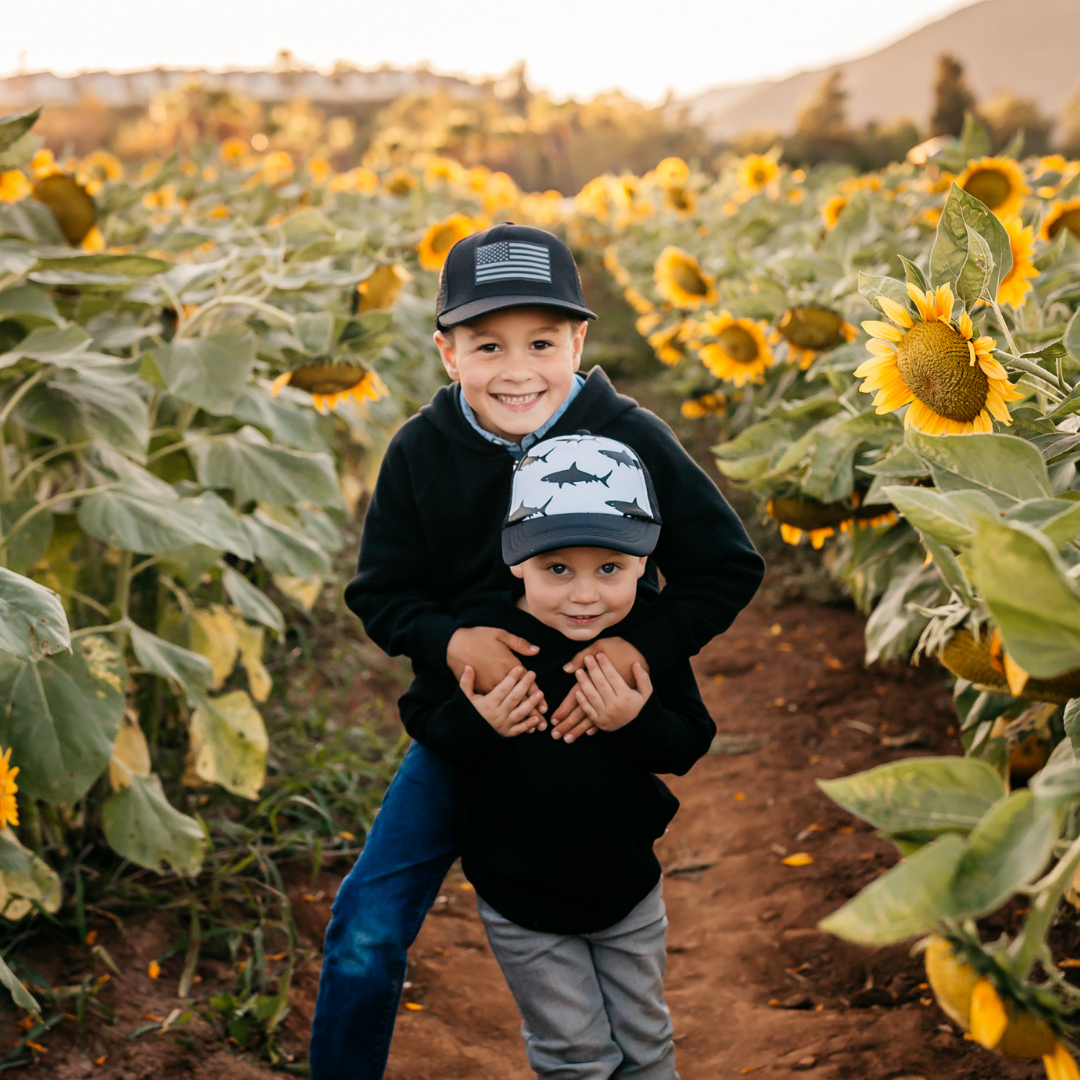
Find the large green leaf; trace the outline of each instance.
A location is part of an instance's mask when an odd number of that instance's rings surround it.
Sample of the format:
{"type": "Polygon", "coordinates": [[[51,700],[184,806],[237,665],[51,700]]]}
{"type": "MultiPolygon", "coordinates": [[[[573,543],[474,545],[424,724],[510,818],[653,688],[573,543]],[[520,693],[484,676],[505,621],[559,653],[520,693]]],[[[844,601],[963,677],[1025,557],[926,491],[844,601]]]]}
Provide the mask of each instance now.
{"type": "Polygon", "coordinates": [[[56,323],[60,322],[60,317],[53,298],[45,290],[32,285],[26,285],[0,291],[0,316],[32,316],[56,323]]]}
{"type": "Polygon", "coordinates": [[[18,114],[8,114],[0,118],[0,152],[6,151],[29,131],[40,115],[43,106],[38,106],[36,109],[18,114]]]}
{"type": "Polygon", "coordinates": [[[210,337],[195,339],[178,338],[152,351],[154,361],[171,393],[215,415],[228,415],[237,399],[245,389],[255,356],[255,337],[250,331],[217,334],[210,337]]]}
{"type": "Polygon", "coordinates": [[[309,408],[299,408],[280,397],[274,397],[263,387],[249,385],[233,404],[231,411],[232,416],[269,432],[275,442],[298,449],[319,452],[329,450],[326,441],[319,432],[319,415],[309,408]]]}
{"type": "Polygon", "coordinates": [[[137,253],[115,254],[104,252],[76,253],[40,258],[34,270],[63,271],[68,270],[89,273],[99,273],[124,277],[147,277],[169,270],[173,264],[165,260],[137,253]]]}
{"type": "Polygon", "coordinates": [[[78,515],[79,523],[86,532],[103,542],[143,554],[159,554],[198,543],[230,552],[249,560],[254,552],[240,520],[227,504],[212,492],[206,492],[196,498],[180,499],[134,484],[120,484],[115,488],[90,495],[81,500],[78,515]]]}
{"type": "Polygon", "coordinates": [[[193,713],[190,722],[190,753],[184,780],[186,784],[218,783],[231,793],[255,800],[265,780],[268,739],[262,718],[246,691],[237,691],[204,701],[193,713]]]}
{"type": "Polygon", "coordinates": [[[987,763],[979,759],[946,756],[929,758],[911,758],[883,765],[859,774],[832,780],[818,780],[818,786],[839,805],[891,836],[916,841],[927,841],[945,832],[967,833],[977,825],[989,808],[1005,795],[1005,786],[1001,776],[987,763]]]}
{"type": "Polygon", "coordinates": [[[905,310],[909,309],[909,298],[905,284],[892,277],[876,276],[860,271],[858,279],[859,291],[868,302],[881,311],[878,301],[879,297],[884,296],[901,305],[905,310]]]}
{"type": "Polygon", "coordinates": [[[284,621],[281,611],[268,596],[231,567],[224,565],[222,575],[222,582],[229,599],[244,619],[262,624],[280,634],[284,629],[284,621]]]}
{"type": "Polygon", "coordinates": [[[1007,509],[1015,503],[1023,500],[1050,497],[1052,492],[1045,464],[1037,449],[1024,439],[1008,435],[980,433],[965,435],[931,436],[915,430],[908,430],[907,437],[909,444],[929,465],[936,487],[943,492],[975,488],[987,492],[1000,509],[1007,509]]]}
{"type": "Polygon", "coordinates": [[[976,918],[995,910],[1019,889],[1035,880],[1045,867],[1058,834],[1059,820],[1057,812],[1038,802],[1030,791],[1016,791],[990,809],[968,838],[966,849],[956,871],[950,894],[951,913],[958,918],[976,918]]]}
{"type": "Polygon", "coordinates": [[[930,258],[930,279],[933,286],[956,285],[958,293],[969,308],[981,294],[996,300],[999,283],[1012,266],[1012,255],[1008,234],[999,220],[982,202],[967,193],[954,182],[941,213],[930,258]],[[977,233],[984,246],[975,243],[977,251],[973,252],[968,228],[977,233]],[[982,264],[969,270],[969,263],[982,264]],[[992,267],[987,265],[988,258],[993,263],[992,267]]]}
{"type": "Polygon", "coordinates": [[[212,678],[211,665],[205,657],[156,636],[128,621],[126,625],[130,635],[133,651],[140,665],[148,671],[173,680],[182,687],[189,705],[195,706],[210,688],[212,678]]]}
{"type": "Polygon", "coordinates": [[[65,327],[48,326],[35,328],[13,349],[0,356],[0,368],[7,367],[21,359],[27,358],[59,365],[65,365],[81,357],[87,350],[92,340],[89,334],[77,324],[70,324],[65,327]]]}
{"type": "Polygon", "coordinates": [[[206,846],[206,837],[198,822],[174,808],[167,800],[158,776],[154,774],[149,777],[131,776],[129,785],[111,794],[101,808],[102,828],[111,847],[121,856],[138,865],[157,870],[167,866],[176,873],[194,877],[200,869],[206,846]]]}
{"type": "Polygon", "coordinates": [[[332,575],[331,563],[327,554],[312,540],[274,520],[260,508],[250,515],[245,515],[240,519],[246,529],[256,556],[272,572],[290,575],[307,579],[327,578],[332,575]]]}
{"type": "Polygon", "coordinates": [[[0,655],[0,745],[12,749],[12,764],[20,766],[19,786],[27,795],[50,802],[73,803],[82,797],[108,764],[124,705],[125,667],[121,655],[109,641],[95,634],[78,638],[73,653],[32,662],[0,655]]]}
{"type": "MultiPolygon", "coordinates": [[[[4,561],[8,568],[24,575],[46,553],[53,531],[52,515],[47,512],[38,512],[29,517],[12,539],[3,545],[4,561]]],[[[0,504],[0,535],[6,536],[15,524],[38,504],[38,500],[31,498],[23,498],[0,504]]]]}
{"type": "Polygon", "coordinates": [[[964,841],[954,834],[946,834],[923,847],[874,881],[846,904],[818,924],[821,929],[858,944],[879,946],[898,942],[932,930],[941,918],[949,913],[949,899],[953,876],[966,848],[964,841]]]}
{"type": "Polygon", "coordinates": [[[901,564],[890,568],[884,593],[867,620],[865,627],[866,663],[907,657],[916,643],[927,622],[927,617],[910,608],[911,603],[926,606],[933,604],[941,590],[938,575],[930,567],[924,567],[921,559],[915,559],[905,565],[901,564]]]}
{"type": "Polygon", "coordinates": [[[21,1008],[35,1014],[40,1014],[42,1008],[4,961],[0,958],[0,981],[9,991],[16,1005],[21,1008]]]}
{"type": "Polygon", "coordinates": [[[972,550],[972,573],[974,583],[984,598],[999,628],[1006,650],[1019,665],[1036,677],[1053,678],[1080,665],[1080,587],[1069,577],[1052,541],[1029,525],[982,519],[978,523],[976,537],[972,550]]]}
{"type": "Polygon", "coordinates": [[[234,435],[212,437],[196,442],[191,450],[201,484],[208,487],[233,489],[239,504],[257,501],[286,505],[306,502],[319,506],[341,505],[341,499],[332,458],[327,454],[305,452],[270,444],[258,429],[247,426],[234,435]]]}
{"type": "Polygon", "coordinates": [[[67,620],[60,597],[53,591],[4,567],[0,567],[0,653],[5,653],[24,661],[31,661],[72,648],[67,620]]]}
{"type": "Polygon", "coordinates": [[[325,312],[301,313],[297,317],[292,331],[303,346],[305,351],[313,356],[327,353],[331,347],[334,325],[333,314],[325,312]]]}
{"type": "Polygon", "coordinates": [[[915,528],[954,548],[963,549],[970,545],[974,537],[972,500],[960,496],[975,496],[983,505],[975,504],[975,509],[987,515],[996,516],[997,510],[992,500],[981,491],[949,492],[943,493],[927,488],[900,485],[890,485],[881,489],[882,494],[902,513],[915,528]]]}

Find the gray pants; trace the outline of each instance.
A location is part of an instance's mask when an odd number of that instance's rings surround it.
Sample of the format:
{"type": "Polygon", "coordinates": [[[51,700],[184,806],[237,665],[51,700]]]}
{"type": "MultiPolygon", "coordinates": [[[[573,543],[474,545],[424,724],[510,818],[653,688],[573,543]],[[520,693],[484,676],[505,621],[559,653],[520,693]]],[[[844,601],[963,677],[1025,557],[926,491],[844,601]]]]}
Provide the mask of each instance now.
{"type": "Polygon", "coordinates": [[[605,930],[583,935],[559,935],[528,930],[508,921],[477,895],[477,906],[492,948],[522,1016],[528,1062],[539,1077],[552,1080],[679,1080],[675,1070],[672,1022],[662,994],[667,923],[660,882],[623,920],[605,930]]]}

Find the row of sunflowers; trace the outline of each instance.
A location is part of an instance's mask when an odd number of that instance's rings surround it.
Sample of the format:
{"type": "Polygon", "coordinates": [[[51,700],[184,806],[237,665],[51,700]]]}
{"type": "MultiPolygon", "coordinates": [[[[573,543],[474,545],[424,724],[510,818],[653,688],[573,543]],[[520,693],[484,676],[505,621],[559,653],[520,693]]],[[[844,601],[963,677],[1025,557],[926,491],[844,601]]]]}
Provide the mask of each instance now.
{"type": "Polygon", "coordinates": [[[118,855],[138,865],[197,875],[208,845],[197,794],[210,784],[255,799],[265,779],[267,734],[258,708],[272,690],[263,649],[285,633],[289,606],[310,607],[332,575],[343,523],[357,508],[387,435],[439,385],[439,367],[428,336],[438,271],[455,241],[506,216],[561,231],[580,249],[598,250],[688,416],[712,423],[728,437],[714,449],[720,472],[752,493],[788,543],[811,542],[867,615],[867,660],[934,657],[954,673],[965,758],[913,759],[825,785],[829,795],[892,838],[906,858],[825,923],[836,934],[871,945],[926,935],[928,976],[946,1012],[990,1049],[1044,1059],[1051,1079],[1078,1075],[1069,1051],[1075,990],[1051,958],[1046,937],[1080,866],[1080,548],[1080,388],[1080,162],[990,155],[977,123],[916,159],[864,177],[826,166],[808,174],[755,154],[713,177],[670,157],[644,176],[598,176],[575,197],[519,191],[508,176],[431,156],[409,168],[334,170],[326,160],[260,152],[238,139],[132,168],[103,153],[59,162],[33,136],[34,114],[0,121],[0,554],[0,909],[8,919],[61,904],[60,885],[39,840],[70,828],[97,830],[118,855]],[[975,921],[1020,892],[1030,895],[1029,916],[1014,938],[983,944],[975,921]],[[186,749],[177,762],[166,732],[181,732],[186,749]]]}
{"type": "Polygon", "coordinates": [[[769,155],[749,157],[715,180],[670,159],[644,177],[599,178],[579,196],[571,231],[606,250],[605,266],[638,314],[637,326],[685,396],[683,415],[713,420],[729,437],[713,449],[720,472],[757,497],[763,515],[791,545],[809,541],[866,613],[866,661],[900,658],[941,662],[955,677],[954,699],[966,756],[908,759],[820,785],[831,798],[893,839],[904,858],[821,924],[838,936],[871,946],[921,938],[930,983],[945,1013],[985,1047],[1005,1055],[1043,1060],[1050,1080],[1079,1076],[1072,1053],[1078,990],[1047,946],[1052,923],[1080,899],[1080,482],[1080,163],[1054,157],[1020,160],[1020,145],[990,157],[985,133],[970,119],[960,140],[939,140],[878,174],[788,170],[769,155]],[[983,942],[977,922],[1020,893],[1029,901],[1020,932],[983,942]]]}

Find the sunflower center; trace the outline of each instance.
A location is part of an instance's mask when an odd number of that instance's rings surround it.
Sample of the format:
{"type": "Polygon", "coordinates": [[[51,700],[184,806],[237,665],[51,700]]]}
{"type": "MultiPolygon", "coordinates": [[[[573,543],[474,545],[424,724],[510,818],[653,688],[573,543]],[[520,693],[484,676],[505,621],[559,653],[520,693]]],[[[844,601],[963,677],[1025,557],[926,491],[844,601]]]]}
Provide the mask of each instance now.
{"type": "Polygon", "coordinates": [[[978,417],[986,404],[989,388],[988,378],[978,363],[972,364],[968,343],[956,330],[941,321],[918,323],[906,333],[897,347],[897,366],[904,383],[919,400],[939,415],[955,421],[969,422],[978,417]]]}
{"type": "Polygon", "coordinates": [[[1063,213],[1050,223],[1048,227],[1048,234],[1051,239],[1055,238],[1063,227],[1067,229],[1080,240],[1080,207],[1063,213]]]}
{"type": "Polygon", "coordinates": [[[833,312],[825,308],[813,306],[790,308],[785,314],[780,325],[780,332],[788,342],[801,348],[820,350],[830,348],[843,340],[841,332],[841,319],[833,312]]]}
{"type": "Polygon", "coordinates": [[[294,371],[289,383],[294,387],[313,394],[327,395],[344,392],[354,387],[363,379],[365,372],[363,368],[349,364],[315,364],[302,367],[294,371]]]}
{"type": "Polygon", "coordinates": [[[448,250],[454,244],[456,237],[456,231],[453,226],[447,226],[438,230],[431,239],[431,248],[434,253],[441,253],[448,250]]]}
{"type": "Polygon", "coordinates": [[[757,185],[761,185],[765,183],[767,179],[767,174],[764,169],[758,168],[753,171],[752,176],[752,182],[757,185]]]}
{"type": "Polygon", "coordinates": [[[965,191],[979,200],[992,210],[1001,205],[1009,196],[1012,190],[1009,178],[1000,171],[991,169],[976,170],[968,180],[964,187],[965,191]]]}
{"type": "Polygon", "coordinates": [[[707,284],[694,267],[684,261],[677,261],[672,268],[672,276],[680,288],[691,295],[704,296],[707,292],[707,284]]]}
{"type": "Polygon", "coordinates": [[[756,340],[750,332],[739,326],[730,326],[723,329],[718,335],[718,343],[725,353],[733,360],[739,363],[748,364],[758,358],[758,345],[756,340]]]}

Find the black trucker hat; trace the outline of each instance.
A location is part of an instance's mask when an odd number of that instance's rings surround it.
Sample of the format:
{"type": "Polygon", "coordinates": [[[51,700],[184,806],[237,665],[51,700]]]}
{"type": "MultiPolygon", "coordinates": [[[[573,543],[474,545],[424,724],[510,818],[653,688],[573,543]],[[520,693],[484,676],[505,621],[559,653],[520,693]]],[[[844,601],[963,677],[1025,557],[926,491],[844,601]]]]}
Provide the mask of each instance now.
{"type": "Polygon", "coordinates": [[[553,234],[537,228],[504,223],[458,241],[450,250],[441,272],[436,311],[436,326],[444,330],[493,311],[515,306],[538,305],[554,307],[582,318],[593,319],[597,317],[586,305],[577,268],[569,248],[553,234]]]}

